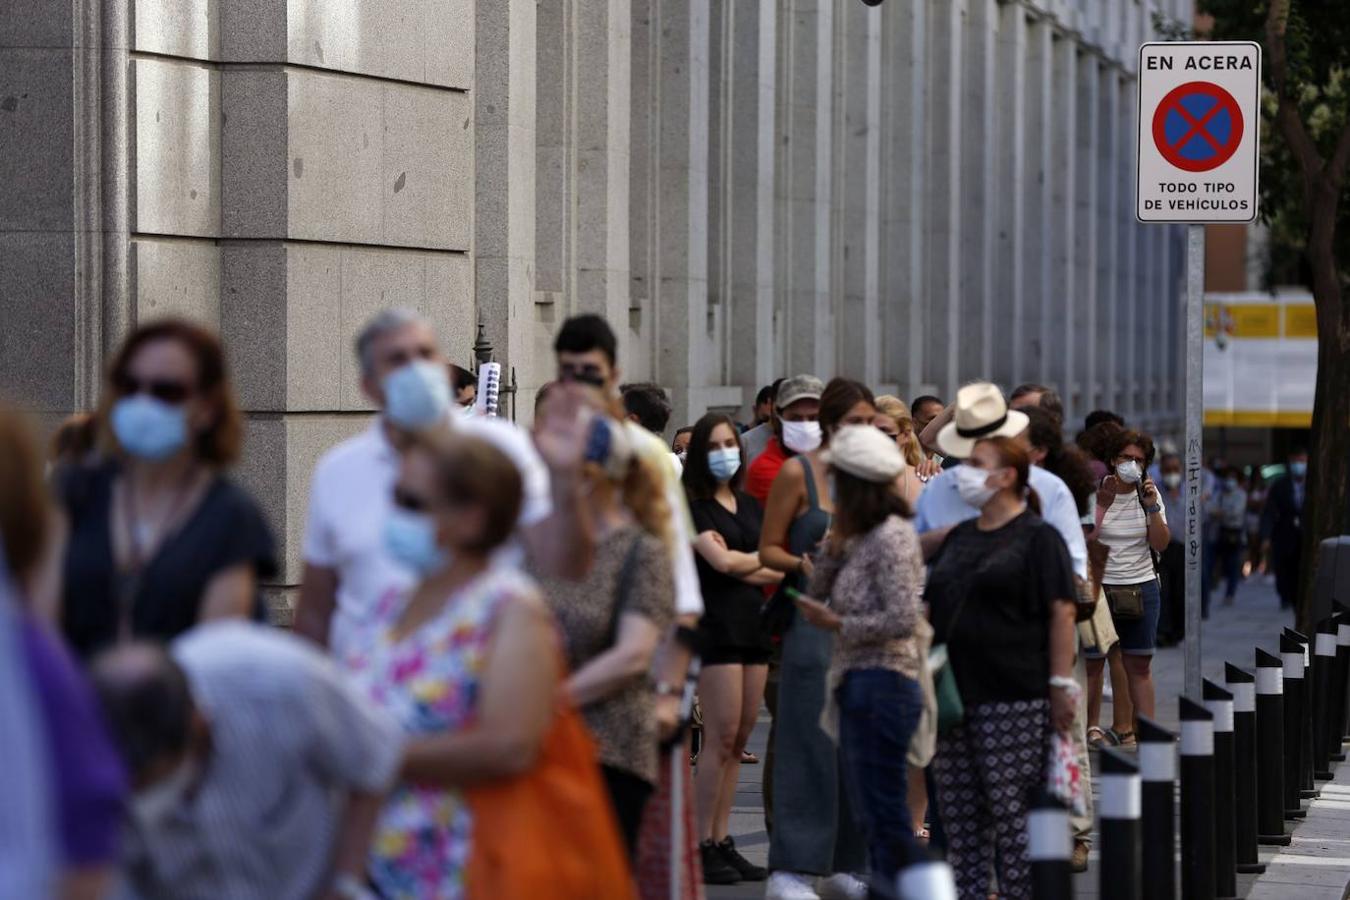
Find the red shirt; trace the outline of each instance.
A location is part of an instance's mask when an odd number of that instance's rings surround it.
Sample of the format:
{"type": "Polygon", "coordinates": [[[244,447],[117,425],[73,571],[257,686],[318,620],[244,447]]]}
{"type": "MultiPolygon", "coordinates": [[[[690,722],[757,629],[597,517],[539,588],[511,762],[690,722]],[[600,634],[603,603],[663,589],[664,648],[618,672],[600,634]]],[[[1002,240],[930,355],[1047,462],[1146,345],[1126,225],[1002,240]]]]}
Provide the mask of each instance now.
{"type": "Polygon", "coordinates": [[[781,445],[776,435],[769,439],[764,451],[750,464],[744,486],[745,492],[756,499],[762,507],[766,507],[771,486],[785,462],[790,458],[781,445]]]}

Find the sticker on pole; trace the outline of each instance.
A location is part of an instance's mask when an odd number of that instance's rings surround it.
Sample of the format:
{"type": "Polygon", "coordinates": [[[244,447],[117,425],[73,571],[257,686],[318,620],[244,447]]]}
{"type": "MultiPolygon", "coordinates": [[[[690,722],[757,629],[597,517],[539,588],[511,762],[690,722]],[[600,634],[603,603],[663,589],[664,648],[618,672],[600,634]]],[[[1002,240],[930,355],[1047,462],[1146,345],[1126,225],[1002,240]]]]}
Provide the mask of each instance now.
{"type": "Polygon", "coordinates": [[[1139,82],[1137,217],[1142,222],[1188,223],[1249,222],[1256,218],[1259,166],[1260,46],[1251,42],[1149,42],[1140,47],[1139,82]]]}

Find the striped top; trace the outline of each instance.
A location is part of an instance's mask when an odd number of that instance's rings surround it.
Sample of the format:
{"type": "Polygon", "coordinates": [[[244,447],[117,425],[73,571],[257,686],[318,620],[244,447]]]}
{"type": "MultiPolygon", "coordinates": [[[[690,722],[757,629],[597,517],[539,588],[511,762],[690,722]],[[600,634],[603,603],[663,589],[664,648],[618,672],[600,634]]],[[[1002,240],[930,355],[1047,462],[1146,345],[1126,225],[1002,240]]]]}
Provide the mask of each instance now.
{"type": "Polygon", "coordinates": [[[211,752],[198,785],[161,823],[133,822],[127,869],[132,896],[181,900],[305,900],[322,895],[329,879],[344,795],[349,791],[382,792],[391,784],[400,760],[402,740],[396,723],[363,698],[324,655],[302,640],[266,626],[232,620],[197,627],[174,642],[171,651],[188,676],[195,702],[210,723],[211,752]]]}

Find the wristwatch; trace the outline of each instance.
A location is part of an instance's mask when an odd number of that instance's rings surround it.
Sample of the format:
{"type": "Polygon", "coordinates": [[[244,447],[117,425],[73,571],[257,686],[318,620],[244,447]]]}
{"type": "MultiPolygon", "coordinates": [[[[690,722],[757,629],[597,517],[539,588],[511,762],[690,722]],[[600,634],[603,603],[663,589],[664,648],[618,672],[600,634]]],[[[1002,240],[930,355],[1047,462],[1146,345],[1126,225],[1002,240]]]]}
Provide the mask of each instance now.
{"type": "Polygon", "coordinates": [[[665,681],[659,681],[655,686],[655,694],[659,697],[666,697],[681,696],[683,692],[680,686],[674,685],[665,681]]]}
{"type": "Polygon", "coordinates": [[[1161,504],[1156,503],[1154,504],[1143,508],[1147,515],[1153,515],[1159,513],[1162,509],[1161,504]]]}

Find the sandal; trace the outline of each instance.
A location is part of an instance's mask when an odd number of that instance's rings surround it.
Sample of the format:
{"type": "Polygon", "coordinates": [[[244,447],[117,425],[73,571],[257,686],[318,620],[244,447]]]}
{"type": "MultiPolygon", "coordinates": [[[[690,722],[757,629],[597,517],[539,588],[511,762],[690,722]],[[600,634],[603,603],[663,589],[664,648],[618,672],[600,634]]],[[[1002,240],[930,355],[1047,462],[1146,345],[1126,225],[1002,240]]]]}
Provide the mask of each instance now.
{"type": "Polygon", "coordinates": [[[1104,746],[1113,746],[1113,733],[1095,725],[1088,728],[1086,734],[1086,742],[1091,748],[1098,749],[1104,746]]]}
{"type": "Polygon", "coordinates": [[[1112,730],[1111,733],[1115,741],[1115,745],[1119,747],[1130,748],[1137,746],[1137,742],[1133,731],[1119,732],[1112,730]]]}

